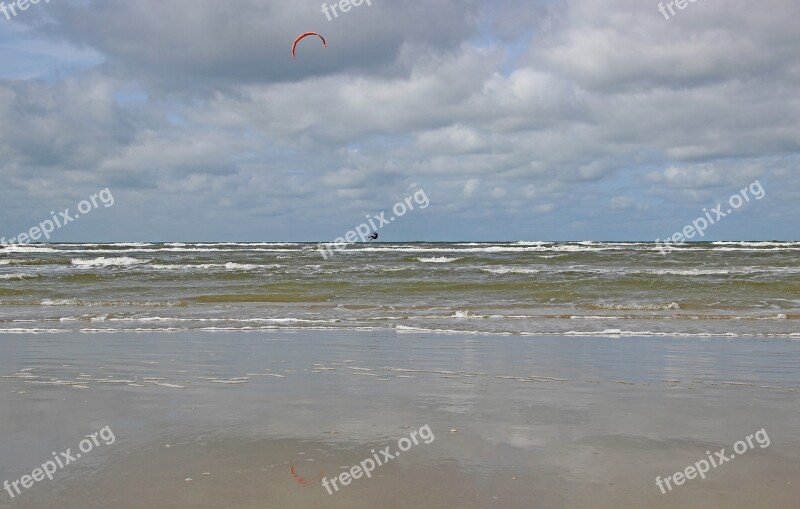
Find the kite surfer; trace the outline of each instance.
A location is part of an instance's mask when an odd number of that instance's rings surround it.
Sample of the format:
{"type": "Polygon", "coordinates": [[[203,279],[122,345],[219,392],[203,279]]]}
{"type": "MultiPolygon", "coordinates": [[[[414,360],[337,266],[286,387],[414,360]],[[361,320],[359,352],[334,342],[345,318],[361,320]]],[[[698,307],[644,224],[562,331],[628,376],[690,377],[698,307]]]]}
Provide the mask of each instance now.
{"type": "Polygon", "coordinates": [[[377,240],[378,238],[378,233],[375,231],[373,231],[369,236],[368,238],[371,240],[377,240]]]}

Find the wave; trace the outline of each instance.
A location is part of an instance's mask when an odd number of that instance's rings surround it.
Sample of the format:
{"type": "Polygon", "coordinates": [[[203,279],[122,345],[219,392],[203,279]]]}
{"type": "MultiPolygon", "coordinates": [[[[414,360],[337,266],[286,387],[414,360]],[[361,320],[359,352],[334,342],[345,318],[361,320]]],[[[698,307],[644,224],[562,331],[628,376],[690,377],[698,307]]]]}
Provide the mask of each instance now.
{"type": "Polygon", "coordinates": [[[95,316],[87,315],[82,315],[78,317],[71,316],[59,318],[59,322],[72,322],[81,321],[100,322],[104,322],[109,319],[109,315],[104,315],[95,316]]]}
{"type": "Polygon", "coordinates": [[[461,259],[456,257],[451,258],[445,257],[422,257],[417,259],[417,261],[425,263],[449,263],[461,259]]]}
{"type": "Polygon", "coordinates": [[[746,273],[741,271],[738,269],[721,269],[651,269],[633,272],[634,273],[660,275],[674,275],[687,276],[710,275],[726,275],[746,273]]]}
{"type": "Polygon", "coordinates": [[[587,307],[591,309],[610,310],[630,310],[657,311],[680,310],[681,306],[676,302],[672,302],[668,303],[651,303],[647,304],[643,303],[601,303],[591,304],[587,307]]]}
{"type": "MultiPolygon", "coordinates": [[[[58,321],[62,328],[56,328],[47,323],[38,323],[34,320],[0,321],[7,328],[0,327],[0,334],[49,333],[65,332],[92,333],[110,333],[199,332],[249,332],[291,330],[306,331],[362,331],[393,330],[399,333],[449,334],[479,336],[566,337],[644,337],[753,338],[787,338],[800,341],[800,333],[778,329],[754,331],[746,328],[707,330],[664,330],[660,328],[628,326],[611,328],[598,323],[593,328],[590,321],[584,322],[589,330],[579,330],[575,327],[544,330],[537,326],[535,330],[499,330],[480,326],[480,321],[455,320],[442,327],[419,325],[381,324],[367,326],[356,320],[288,318],[216,318],[126,317],[80,315],[60,319],[52,318],[45,322],[58,321]],[[86,322],[93,322],[98,324],[91,326],[86,322]]],[[[467,311],[457,311],[451,318],[487,318],[467,311]]],[[[599,321],[610,317],[591,317],[599,321]]],[[[787,320],[779,315],[777,320],[787,320]]]]}
{"type": "Polygon", "coordinates": [[[224,266],[226,270],[256,270],[262,267],[258,265],[236,263],[232,262],[227,262],[224,266]]]}
{"type": "Polygon", "coordinates": [[[194,302],[210,304],[217,303],[291,303],[316,302],[326,302],[332,300],[332,296],[328,295],[278,294],[231,294],[227,295],[207,295],[192,297],[187,299],[194,302]]]}
{"type": "Polygon", "coordinates": [[[77,259],[72,259],[71,262],[74,265],[84,267],[99,267],[122,266],[140,265],[148,262],[149,260],[140,259],[128,257],[111,258],[103,257],[99,257],[91,260],[77,259]]]}
{"type": "Polygon", "coordinates": [[[348,249],[348,252],[368,252],[423,253],[503,253],[550,252],[593,252],[630,250],[630,246],[604,246],[600,245],[594,246],[587,246],[560,244],[533,246],[498,245],[479,247],[468,247],[464,248],[448,247],[367,247],[360,248],[354,247],[348,249]]]}
{"type": "Polygon", "coordinates": [[[465,319],[466,318],[485,318],[485,316],[481,315],[477,315],[474,313],[468,310],[457,310],[452,316],[451,318],[465,319]]]}
{"type": "Polygon", "coordinates": [[[0,334],[50,334],[71,332],[73,331],[62,329],[54,329],[32,328],[0,328],[0,334]]]}
{"type": "Polygon", "coordinates": [[[719,245],[723,246],[728,245],[737,245],[747,247],[779,247],[796,245],[800,245],[800,242],[794,241],[718,241],[710,243],[713,245],[719,245]]]}
{"type": "Polygon", "coordinates": [[[197,248],[193,247],[163,247],[157,246],[152,248],[145,247],[141,248],[117,249],[110,249],[102,247],[90,249],[58,249],[54,252],[66,254],[82,254],[86,255],[95,254],[140,254],[175,253],[214,253],[218,252],[231,253],[242,253],[246,252],[259,253],[299,253],[303,251],[302,249],[253,248],[249,249],[226,249],[218,247],[197,248]]]}
{"type": "Polygon", "coordinates": [[[11,253],[42,253],[57,252],[57,250],[50,247],[45,247],[26,245],[9,245],[0,249],[0,252],[11,253]]]}
{"type": "Polygon", "coordinates": [[[265,268],[279,268],[283,266],[279,264],[260,265],[250,264],[244,264],[232,262],[227,263],[211,264],[152,264],[149,267],[155,270],[174,270],[178,271],[197,270],[223,269],[232,271],[237,270],[250,271],[265,268]]]}
{"type": "Polygon", "coordinates": [[[340,323],[342,320],[334,318],[328,319],[279,318],[224,318],[226,317],[214,318],[186,317],[188,318],[154,316],[154,317],[109,318],[108,321],[113,322],[174,322],[178,323],[183,322],[214,323],[226,322],[237,323],[340,323]]]}
{"type": "Polygon", "coordinates": [[[49,258],[41,257],[43,258],[14,258],[2,261],[7,263],[1,265],[27,266],[37,266],[60,265],[68,265],[70,264],[68,260],[49,258]]]}
{"type": "Polygon", "coordinates": [[[51,246],[62,247],[104,247],[108,246],[115,247],[139,247],[154,246],[159,244],[144,242],[133,242],[89,243],[66,243],[58,243],[50,244],[51,246]]]}
{"type": "MultiPolygon", "coordinates": [[[[123,307],[184,307],[188,305],[182,301],[89,301],[72,298],[73,299],[43,299],[37,302],[39,306],[64,306],[87,307],[114,307],[118,306],[123,307]]],[[[30,305],[30,302],[21,303],[23,305],[30,305]]]]}
{"type": "Polygon", "coordinates": [[[725,338],[783,338],[800,339],[800,333],[794,332],[784,332],[746,333],[729,331],[713,332],[685,332],[663,331],[634,331],[618,329],[606,329],[598,331],[554,331],[532,332],[527,331],[519,332],[506,332],[445,329],[440,329],[412,326],[398,325],[393,328],[398,332],[417,333],[428,333],[456,335],[515,336],[546,337],[558,337],[562,336],[579,337],[608,337],[612,338],[625,337],[685,337],[712,338],[716,337],[725,338]]]}
{"type": "MultiPolygon", "coordinates": [[[[633,331],[618,329],[608,329],[600,331],[532,332],[496,332],[397,326],[394,330],[398,333],[412,333],[487,336],[559,337],[603,337],[610,338],[633,337],[682,337],[705,338],[783,338],[793,340],[800,340],[800,333],[760,333],[718,332],[671,332],[649,331],[633,331]]],[[[87,327],[78,329],[65,329],[29,327],[0,328],[0,334],[57,334],[61,333],[104,334],[133,333],[166,333],[207,332],[211,333],[226,332],[237,333],[291,331],[350,331],[373,332],[380,329],[374,327],[360,326],[337,328],[326,327],[265,325],[256,327],[203,327],[194,329],[181,327],[141,327],[116,329],[87,327]]],[[[270,338],[271,341],[293,341],[288,338],[270,338]]]]}
{"type": "Polygon", "coordinates": [[[42,277],[37,274],[0,274],[0,280],[14,280],[35,279],[42,277]]]}
{"type": "Polygon", "coordinates": [[[712,248],[712,251],[730,252],[759,252],[763,253],[766,252],[789,251],[796,251],[800,250],[800,245],[790,244],[786,244],[778,247],[738,247],[716,247],[712,248]]]}
{"type": "Polygon", "coordinates": [[[288,246],[303,245],[303,243],[289,242],[189,242],[167,242],[163,243],[143,242],[120,242],[98,243],[75,243],[63,242],[61,243],[52,243],[47,245],[53,247],[151,247],[184,247],[188,246],[205,247],[218,247],[233,246],[256,247],[263,246],[267,247],[280,246],[288,246]]]}
{"type": "Polygon", "coordinates": [[[527,268],[509,267],[499,267],[495,268],[484,268],[480,269],[481,271],[496,274],[535,274],[541,272],[540,270],[527,268]]]}

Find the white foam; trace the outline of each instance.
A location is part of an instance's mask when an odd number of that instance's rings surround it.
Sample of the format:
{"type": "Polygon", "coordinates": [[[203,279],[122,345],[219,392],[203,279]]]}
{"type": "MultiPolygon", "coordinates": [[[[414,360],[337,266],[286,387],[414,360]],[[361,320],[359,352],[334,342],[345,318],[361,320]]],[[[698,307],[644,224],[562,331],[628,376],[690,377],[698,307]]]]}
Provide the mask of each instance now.
{"type": "Polygon", "coordinates": [[[568,318],[574,320],[616,320],[625,319],[625,317],[615,316],[609,316],[587,315],[573,315],[568,318]]]}
{"type": "Polygon", "coordinates": [[[611,251],[618,251],[630,249],[630,246],[606,246],[602,245],[592,246],[568,245],[557,245],[531,246],[498,245],[494,246],[464,248],[424,247],[366,247],[362,248],[354,247],[347,250],[351,252],[381,252],[404,253],[501,253],[507,252],[511,253],[515,252],[519,253],[530,252],[588,252],[611,251]]]}
{"type": "Polygon", "coordinates": [[[422,257],[417,259],[419,262],[428,263],[448,263],[459,260],[461,258],[452,257],[454,258],[442,257],[422,257]]]}
{"type": "Polygon", "coordinates": [[[222,269],[234,271],[239,270],[248,271],[261,269],[278,268],[283,266],[279,264],[259,265],[229,262],[224,264],[151,264],[150,267],[155,270],[172,270],[179,271],[202,270],[222,269]]]}
{"type": "Polygon", "coordinates": [[[712,243],[712,245],[736,245],[746,247],[784,247],[791,246],[800,245],[800,242],[792,241],[775,242],[771,241],[717,241],[712,243]]]}
{"type": "Polygon", "coordinates": [[[0,334],[43,334],[58,333],[71,332],[67,330],[55,329],[33,328],[0,328],[0,334]]]}
{"type": "Polygon", "coordinates": [[[240,247],[235,249],[219,247],[208,247],[204,248],[194,247],[165,247],[156,246],[150,247],[123,249],[61,249],[56,251],[60,253],[71,254],[136,254],[140,255],[144,254],[167,253],[199,253],[222,252],[230,253],[233,252],[255,252],[262,253],[266,252],[275,253],[298,253],[302,251],[301,249],[278,249],[254,247],[250,248],[240,247]]]}
{"type": "Polygon", "coordinates": [[[0,274],[0,280],[14,280],[33,279],[41,277],[35,274],[23,274],[17,273],[15,274],[0,274]]]}
{"type": "Polygon", "coordinates": [[[580,336],[591,337],[609,337],[613,338],[626,337],[686,337],[709,338],[766,338],[770,337],[789,338],[795,338],[800,337],[800,333],[751,333],[729,332],[700,332],[696,333],[688,332],[662,331],[633,331],[618,329],[607,329],[600,331],[578,331],[516,332],[494,332],[467,330],[437,329],[399,325],[394,327],[397,332],[418,333],[430,333],[454,335],[508,336],[553,337],[565,336],[574,337],[580,336]]]}
{"type": "Polygon", "coordinates": [[[603,303],[595,305],[601,309],[616,310],[648,310],[652,311],[663,310],[680,310],[681,308],[679,304],[675,302],[668,303],[670,304],[662,303],[643,304],[637,303],[630,303],[608,304],[603,303]]]}
{"type": "Polygon", "coordinates": [[[44,247],[25,245],[8,245],[3,248],[3,252],[10,253],[36,253],[57,252],[57,250],[49,247],[44,247]]]}
{"type": "Polygon", "coordinates": [[[154,301],[92,301],[80,300],[74,299],[44,299],[38,303],[43,306],[77,306],[86,307],[84,306],[99,307],[125,306],[134,307],[170,307],[181,306],[182,302],[172,301],[161,301],[163,302],[154,301]]]}
{"type": "Polygon", "coordinates": [[[109,258],[105,257],[99,257],[91,260],[77,259],[72,259],[71,262],[74,265],[84,267],[100,267],[123,266],[129,266],[147,263],[149,260],[140,259],[128,257],[109,258]]]}
{"type": "Polygon", "coordinates": [[[490,273],[495,274],[535,274],[541,272],[540,270],[527,268],[513,267],[498,267],[494,268],[482,268],[481,271],[490,273]]]}
{"type": "Polygon", "coordinates": [[[334,318],[328,319],[312,319],[290,318],[211,318],[173,317],[166,317],[154,316],[152,317],[122,318],[111,318],[107,321],[114,322],[140,322],[144,323],[161,322],[187,322],[210,323],[230,322],[231,323],[337,323],[342,321],[334,318]]]}
{"type": "Polygon", "coordinates": [[[792,245],[785,245],[781,247],[762,248],[750,247],[717,247],[711,249],[714,251],[737,252],[757,252],[780,251],[795,251],[800,250],[800,246],[792,245]]]}
{"type": "Polygon", "coordinates": [[[78,304],[77,299],[45,299],[40,302],[40,305],[45,306],[77,306],[78,304]]]}
{"type": "Polygon", "coordinates": [[[468,310],[457,310],[451,318],[457,318],[461,319],[468,318],[485,318],[485,317],[481,315],[477,315],[468,310]]]}
{"type": "Polygon", "coordinates": [[[638,273],[660,275],[673,275],[688,276],[711,275],[729,275],[768,274],[775,273],[779,274],[794,273],[800,272],[800,267],[771,267],[765,266],[761,267],[753,266],[745,266],[743,267],[715,268],[667,269],[647,269],[639,271],[634,271],[631,273],[638,273]]]}
{"type": "Polygon", "coordinates": [[[647,269],[640,272],[645,274],[666,275],[677,275],[686,276],[709,275],[729,275],[738,272],[734,269],[647,269]]]}
{"type": "Polygon", "coordinates": [[[225,269],[230,270],[254,270],[260,267],[257,265],[236,263],[232,262],[229,262],[224,265],[225,269]]]}
{"type": "Polygon", "coordinates": [[[556,335],[575,336],[600,336],[619,337],[624,336],[629,337],[633,336],[638,337],[650,337],[654,336],[661,337],[739,337],[741,336],[754,337],[771,336],[768,334],[763,335],[755,334],[742,334],[733,332],[707,333],[692,333],[668,331],[631,331],[619,329],[606,329],[602,331],[568,331],[556,335]]]}

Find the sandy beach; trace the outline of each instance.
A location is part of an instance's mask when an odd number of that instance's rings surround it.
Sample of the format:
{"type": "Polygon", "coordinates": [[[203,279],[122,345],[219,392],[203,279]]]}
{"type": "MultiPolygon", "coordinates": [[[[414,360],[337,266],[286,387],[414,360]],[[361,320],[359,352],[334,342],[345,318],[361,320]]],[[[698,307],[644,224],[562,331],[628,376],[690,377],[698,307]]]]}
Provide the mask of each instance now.
{"type": "Polygon", "coordinates": [[[320,331],[268,333],[204,333],[5,335],[0,343],[0,481],[18,479],[51,458],[51,451],[74,451],[85,436],[108,425],[115,438],[13,498],[0,492],[0,507],[18,509],[51,507],[180,508],[258,507],[595,508],[708,508],[795,507],[800,491],[800,438],[799,415],[800,359],[792,340],[750,341],[737,339],[572,337],[494,337],[485,335],[320,331]],[[655,482],[706,458],[706,451],[732,450],[735,443],[762,429],[768,434],[769,446],[757,443],[747,453],[662,494],[655,482]],[[339,476],[386,447],[396,454],[399,440],[428,425],[432,439],[414,444],[398,456],[329,495],[321,480],[339,476]]]}

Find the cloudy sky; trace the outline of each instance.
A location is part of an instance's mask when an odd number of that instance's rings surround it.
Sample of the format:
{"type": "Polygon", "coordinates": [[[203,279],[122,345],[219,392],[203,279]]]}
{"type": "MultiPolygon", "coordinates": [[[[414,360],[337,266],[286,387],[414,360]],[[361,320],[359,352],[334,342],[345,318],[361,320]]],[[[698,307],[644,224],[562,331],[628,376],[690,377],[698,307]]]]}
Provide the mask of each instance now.
{"type": "Polygon", "coordinates": [[[652,240],[674,233],[708,210],[758,179],[767,195],[749,202],[709,230],[706,239],[800,239],[800,3],[793,0],[698,0],[666,19],[655,0],[373,0],[328,21],[318,0],[43,0],[0,20],[0,236],[12,236],[108,187],[114,196],[114,207],[102,207],[56,232],[54,241],[193,241],[330,240],[422,188],[431,202],[381,230],[381,240],[652,240]],[[316,30],[327,38],[327,49],[314,37],[301,41],[295,62],[289,53],[295,36],[316,30]]]}

